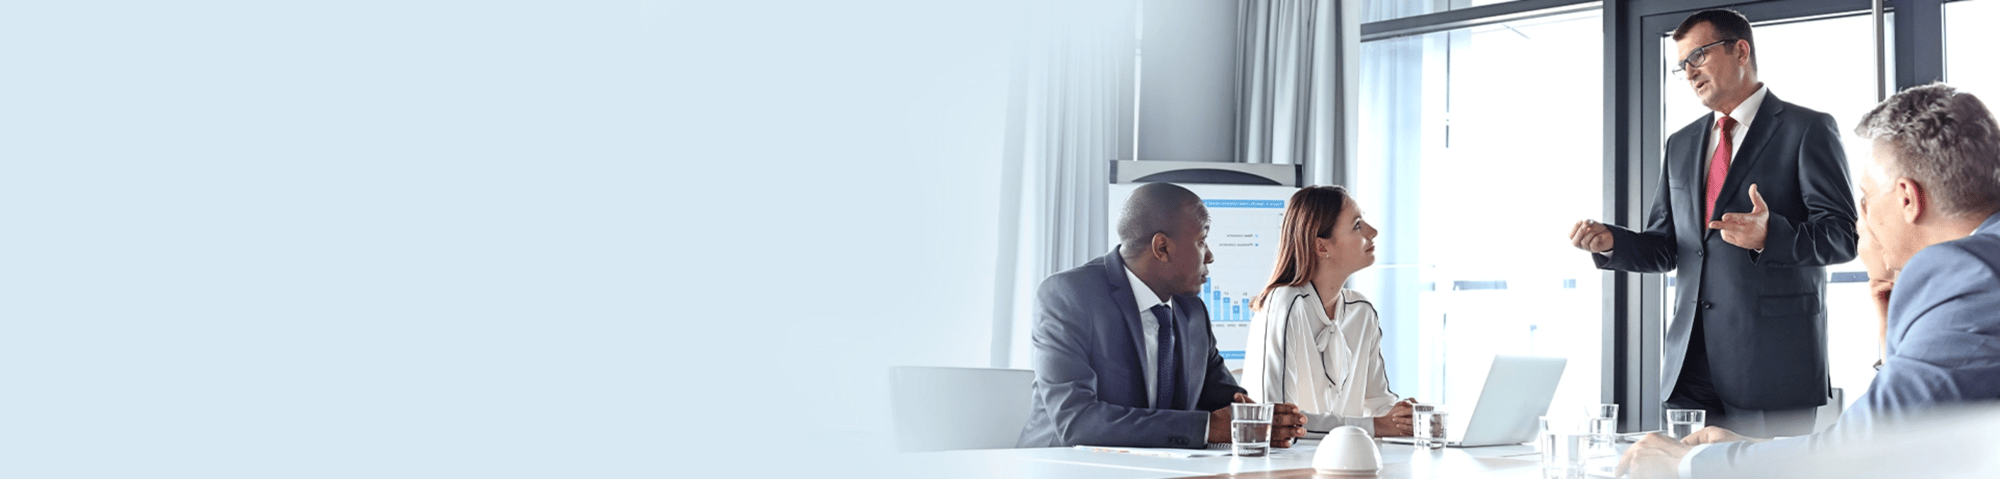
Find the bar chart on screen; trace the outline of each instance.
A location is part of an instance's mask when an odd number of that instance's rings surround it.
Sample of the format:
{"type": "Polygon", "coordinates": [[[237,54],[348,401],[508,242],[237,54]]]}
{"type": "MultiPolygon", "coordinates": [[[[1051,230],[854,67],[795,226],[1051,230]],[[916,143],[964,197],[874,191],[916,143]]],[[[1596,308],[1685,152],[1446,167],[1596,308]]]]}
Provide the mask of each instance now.
{"type": "Polygon", "coordinates": [[[1286,201],[1296,189],[1284,187],[1246,187],[1222,188],[1218,185],[1199,185],[1195,190],[1202,195],[1211,217],[1209,243],[1216,260],[1209,268],[1209,278],[1198,295],[1209,310],[1212,329],[1225,364],[1232,370],[1241,368],[1250,335],[1250,323],[1255,314],[1250,303],[1269,280],[1278,249],[1278,236],[1286,201]],[[1253,188],[1248,191],[1230,191],[1238,188],[1253,188]]]}
{"type": "Polygon", "coordinates": [[[1204,302],[1209,310],[1212,323],[1238,322],[1247,323],[1251,320],[1253,314],[1250,303],[1257,292],[1251,291],[1226,293],[1222,291],[1214,289],[1214,282],[1212,278],[1204,283],[1203,288],[1199,296],[1204,302]]]}

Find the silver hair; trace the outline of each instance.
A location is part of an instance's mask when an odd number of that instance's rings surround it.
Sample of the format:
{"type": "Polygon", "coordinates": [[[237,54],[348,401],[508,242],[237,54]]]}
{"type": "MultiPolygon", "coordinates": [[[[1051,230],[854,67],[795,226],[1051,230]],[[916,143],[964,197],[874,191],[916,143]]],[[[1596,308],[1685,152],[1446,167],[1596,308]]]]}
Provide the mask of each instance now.
{"type": "Polygon", "coordinates": [[[1930,193],[1928,198],[1946,218],[1989,214],[2000,210],[2000,131],[1992,114],[1978,98],[1940,82],[1906,89],[1883,101],[1861,119],[1854,132],[1865,138],[1886,142],[1897,152],[1897,160],[1888,167],[1890,176],[1912,178],[1930,193]]]}

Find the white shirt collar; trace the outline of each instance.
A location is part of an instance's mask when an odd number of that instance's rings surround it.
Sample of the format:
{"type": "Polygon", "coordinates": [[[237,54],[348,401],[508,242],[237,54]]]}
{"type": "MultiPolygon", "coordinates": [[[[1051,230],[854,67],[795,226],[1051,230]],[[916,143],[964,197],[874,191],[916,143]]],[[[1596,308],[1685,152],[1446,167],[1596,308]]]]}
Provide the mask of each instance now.
{"type": "Polygon", "coordinates": [[[1311,281],[1293,287],[1301,289],[1301,294],[1306,295],[1305,301],[1310,303],[1306,309],[1314,317],[1325,319],[1333,319],[1326,316],[1324,305],[1321,298],[1318,294],[1317,289],[1311,281]]]}
{"type": "Polygon", "coordinates": [[[1746,128],[1754,119],[1768,93],[1768,86],[1760,84],[1759,88],[1748,97],[1732,111],[1725,114],[1734,119],[1740,128],[1746,128]]]}
{"type": "Polygon", "coordinates": [[[1169,302],[1159,297],[1143,280],[1142,281],[1128,265],[1125,269],[1133,294],[1137,309],[1143,312],[1148,311],[1154,306],[1169,302]]]}

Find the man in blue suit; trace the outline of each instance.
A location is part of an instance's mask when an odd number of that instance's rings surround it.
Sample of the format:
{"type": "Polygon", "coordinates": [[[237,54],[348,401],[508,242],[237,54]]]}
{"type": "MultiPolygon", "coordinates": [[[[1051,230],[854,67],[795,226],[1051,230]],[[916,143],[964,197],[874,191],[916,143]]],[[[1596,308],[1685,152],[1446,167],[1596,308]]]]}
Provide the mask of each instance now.
{"type": "MultiPolygon", "coordinates": [[[[1230,403],[1250,401],[1225,366],[1213,339],[1205,306],[1196,296],[1213,256],[1207,249],[1208,212],[1198,196],[1182,187],[1166,183],[1152,183],[1136,188],[1126,204],[1117,229],[1121,243],[1110,254],[1047,278],[1039,288],[1037,316],[1033,330],[1033,410],[1019,440],[1018,447],[1063,447],[1077,445],[1204,448],[1208,443],[1230,443],[1230,403]]],[[[1304,435],[1304,417],[1293,404],[1276,404],[1271,439],[1274,447],[1288,447],[1290,439],[1304,435]]]]}
{"type": "MultiPolygon", "coordinates": [[[[1883,102],[1865,116],[1856,132],[1875,141],[1871,162],[1863,172],[1859,228],[1862,232],[1861,256],[1868,268],[1879,311],[1884,312],[1886,356],[1868,390],[1829,430],[1808,436],[1774,440],[1746,438],[1726,429],[1709,427],[1678,442],[1652,433],[1627,451],[1620,469],[1632,468],[1634,477],[1790,477],[1798,467],[1872,451],[1871,439],[1894,431],[1940,406],[2000,400],[2000,213],[2000,126],[1980,100],[1941,83],[1906,90],[1883,102]]],[[[1915,462],[1968,460],[1957,456],[1900,458],[1915,462]]]]}

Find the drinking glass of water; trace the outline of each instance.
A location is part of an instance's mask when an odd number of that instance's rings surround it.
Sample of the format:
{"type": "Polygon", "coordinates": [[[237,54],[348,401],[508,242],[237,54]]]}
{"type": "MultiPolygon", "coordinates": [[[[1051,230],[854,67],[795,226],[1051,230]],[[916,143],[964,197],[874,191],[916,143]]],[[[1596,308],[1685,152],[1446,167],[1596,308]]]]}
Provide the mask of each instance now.
{"type": "Polygon", "coordinates": [[[1705,410],[1693,409],[1666,409],[1668,426],[1667,434],[1675,439],[1682,439],[1701,429],[1705,426],[1705,410]]]}
{"type": "Polygon", "coordinates": [[[1413,418],[1413,433],[1416,445],[1421,448],[1434,449],[1442,449],[1448,440],[1446,430],[1447,412],[1440,406],[1433,404],[1413,404],[1412,408],[1413,418]]]}
{"type": "Polygon", "coordinates": [[[1588,432],[1587,425],[1577,424],[1575,418],[1568,416],[1554,418],[1543,416],[1538,419],[1537,445],[1540,452],[1540,463],[1544,479],[1586,479],[1586,467],[1588,456],[1588,442],[1593,435],[1588,432]]]}
{"type": "Polygon", "coordinates": [[[1591,407],[1586,414],[1590,437],[1590,446],[1593,454],[1617,453],[1614,445],[1616,433],[1616,422],[1620,405],[1614,404],[1600,404],[1591,407]]]}
{"type": "Polygon", "coordinates": [[[1254,457],[1266,455],[1269,447],[1273,409],[1273,404],[1259,404],[1237,403],[1231,405],[1232,423],[1231,437],[1233,454],[1237,456],[1254,457]]]}

